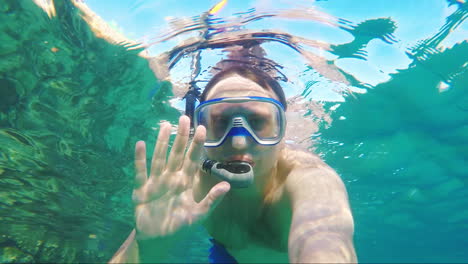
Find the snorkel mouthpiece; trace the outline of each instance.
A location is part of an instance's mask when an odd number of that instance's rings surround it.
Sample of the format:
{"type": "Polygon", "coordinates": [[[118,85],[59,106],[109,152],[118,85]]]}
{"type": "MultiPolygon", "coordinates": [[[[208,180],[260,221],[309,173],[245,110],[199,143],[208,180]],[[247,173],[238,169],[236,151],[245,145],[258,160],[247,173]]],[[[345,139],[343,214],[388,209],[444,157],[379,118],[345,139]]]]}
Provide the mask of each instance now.
{"type": "Polygon", "coordinates": [[[248,163],[243,161],[232,161],[223,163],[208,159],[203,162],[202,168],[204,171],[216,176],[223,180],[228,181],[233,188],[247,188],[253,183],[254,175],[252,166],[248,163]]]}

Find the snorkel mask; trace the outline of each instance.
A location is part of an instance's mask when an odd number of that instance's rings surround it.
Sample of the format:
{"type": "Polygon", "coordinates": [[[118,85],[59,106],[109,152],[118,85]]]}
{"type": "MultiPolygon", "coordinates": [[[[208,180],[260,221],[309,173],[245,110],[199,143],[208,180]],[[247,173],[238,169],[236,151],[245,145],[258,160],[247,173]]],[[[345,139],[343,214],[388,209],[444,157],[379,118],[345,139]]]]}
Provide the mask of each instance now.
{"type": "MultiPolygon", "coordinates": [[[[257,144],[271,146],[279,143],[284,136],[285,128],[285,115],[283,105],[275,99],[263,97],[250,97],[234,97],[218,98],[203,102],[195,109],[194,116],[194,123],[195,127],[199,125],[205,126],[207,131],[206,140],[204,144],[205,147],[219,147],[229,138],[235,136],[251,137],[257,144]]],[[[223,163],[211,160],[205,160],[202,167],[207,172],[227,181],[235,188],[244,188],[250,186],[253,182],[253,169],[249,163],[242,161],[231,161],[223,163]]]]}
{"type": "Polygon", "coordinates": [[[271,98],[250,96],[246,97],[234,97],[218,98],[203,102],[195,109],[194,118],[194,126],[203,125],[207,130],[207,135],[204,147],[217,147],[223,144],[228,137],[237,136],[246,136],[251,138],[261,145],[275,145],[279,143],[284,136],[285,126],[285,117],[284,108],[281,103],[276,100],[271,98]]]}

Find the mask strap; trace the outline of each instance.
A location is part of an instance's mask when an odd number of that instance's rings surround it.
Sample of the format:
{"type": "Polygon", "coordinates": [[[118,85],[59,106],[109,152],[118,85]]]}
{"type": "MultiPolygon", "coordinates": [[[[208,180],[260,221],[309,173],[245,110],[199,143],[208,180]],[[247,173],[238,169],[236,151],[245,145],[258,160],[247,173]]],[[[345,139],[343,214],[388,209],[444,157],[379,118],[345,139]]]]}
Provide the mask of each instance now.
{"type": "Polygon", "coordinates": [[[193,121],[194,117],[195,105],[201,94],[200,89],[196,84],[196,81],[192,81],[188,84],[190,84],[189,89],[185,95],[184,95],[183,99],[185,99],[185,115],[187,115],[190,119],[190,126],[193,130],[194,126],[193,121]]]}
{"type": "Polygon", "coordinates": [[[200,89],[197,85],[196,79],[200,73],[201,68],[200,61],[201,55],[201,50],[199,50],[193,54],[192,59],[191,69],[192,71],[191,76],[191,80],[189,83],[189,88],[187,92],[182,99],[186,99],[185,108],[185,113],[190,119],[190,124],[191,130],[190,134],[193,135],[194,131],[194,127],[193,120],[196,101],[198,100],[201,94],[200,89]]]}

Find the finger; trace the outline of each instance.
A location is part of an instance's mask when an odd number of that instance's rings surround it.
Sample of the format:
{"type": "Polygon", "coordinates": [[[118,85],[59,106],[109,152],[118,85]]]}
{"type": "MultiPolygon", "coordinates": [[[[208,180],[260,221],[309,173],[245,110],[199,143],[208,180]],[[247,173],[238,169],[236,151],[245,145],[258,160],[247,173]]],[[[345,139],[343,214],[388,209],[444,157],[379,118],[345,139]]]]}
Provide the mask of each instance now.
{"type": "Polygon", "coordinates": [[[201,162],[200,160],[203,150],[204,143],[206,139],[206,130],[204,126],[198,126],[195,133],[193,140],[189,148],[184,164],[185,175],[190,177],[189,181],[193,180],[193,177],[199,168],[201,162]]]}
{"type": "Polygon", "coordinates": [[[175,171],[181,168],[181,166],[183,163],[183,159],[185,151],[189,137],[190,127],[190,119],[184,115],[179,118],[179,125],[176,138],[169,157],[167,167],[168,171],[175,171]]]}
{"type": "Polygon", "coordinates": [[[166,163],[167,150],[169,142],[171,126],[168,122],[165,122],[160,125],[160,130],[157,138],[156,143],[153,154],[151,165],[151,177],[155,177],[161,175],[165,167],[166,163]]]}
{"type": "Polygon", "coordinates": [[[213,187],[212,188],[207,195],[198,205],[199,205],[199,209],[201,214],[206,214],[210,212],[216,208],[216,207],[225,195],[230,189],[230,185],[228,182],[224,181],[217,184],[213,187]]]}
{"type": "Polygon", "coordinates": [[[146,155],[146,149],[145,142],[143,141],[138,141],[135,146],[135,163],[134,161],[135,175],[134,188],[137,189],[144,185],[147,179],[146,155]]]}

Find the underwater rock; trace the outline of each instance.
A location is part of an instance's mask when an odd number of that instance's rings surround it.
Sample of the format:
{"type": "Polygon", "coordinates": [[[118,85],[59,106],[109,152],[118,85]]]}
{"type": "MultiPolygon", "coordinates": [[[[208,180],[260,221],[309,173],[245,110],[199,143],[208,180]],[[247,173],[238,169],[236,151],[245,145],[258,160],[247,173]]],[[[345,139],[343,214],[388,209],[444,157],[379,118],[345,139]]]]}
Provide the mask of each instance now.
{"type": "Polygon", "coordinates": [[[6,112],[8,111],[18,103],[19,99],[19,97],[16,90],[16,84],[12,81],[8,79],[0,79],[0,111],[2,112],[6,112]]]}
{"type": "Polygon", "coordinates": [[[0,258],[0,262],[3,263],[29,263],[33,262],[33,256],[29,255],[14,247],[6,247],[4,248],[3,249],[3,253],[0,258]]]}
{"type": "Polygon", "coordinates": [[[3,34],[2,36],[2,40],[0,44],[0,56],[4,56],[10,54],[12,54],[17,51],[20,44],[19,45],[18,40],[11,36],[7,34],[3,34]]]}
{"type": "Polygon", "coordinates": [[[15,54],[9,54],[1,57],[0,64],[0,72],[7,72],[11,70],[12,69],[20,70],[24,62],[24,57],[17,53],[15,54]]]}
{"type": "MultiPolygon", "coordinates": [[[[98,263],[107,261],[118,248],[131,227],[132,211],[130,198],[132,177],[119,168],[123,162],[131,159],[131,149],[138,138],[147,141],[152,127],[164,118],[156,106],[172,97],[169,86],[161,90],[168,92],[148,98],[148,91],[159,81],[154,77],[146,59],[138,56],[138,50],[128,51],[126,47],[111,44],[107,41],[96,37],[71,1],[46,1],[55,5],[55,11],[46,13],[31,0],[7,0],[9,15],[2,13],[4,6],[0,6],[0,38],[9,42],[0,44],[0,71],[0,164],[0,227],[0,263],[21,262],[65,263],[98,263]],[[113,142],[122,142],[120,147],[124,152],[115,152],[112,148],[113,142]],[[106,197],[114,197],[112,201],[101,202],[106,197]],[[85,238],[90,234],[94,234],[96,239],[85,238]],[[105,241],[105,247],[101,246],[101,241],[105,241]]],[[[174,119],[179,113],[166,105],[163,111],[174,113],[174,119]]]]}

